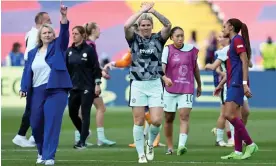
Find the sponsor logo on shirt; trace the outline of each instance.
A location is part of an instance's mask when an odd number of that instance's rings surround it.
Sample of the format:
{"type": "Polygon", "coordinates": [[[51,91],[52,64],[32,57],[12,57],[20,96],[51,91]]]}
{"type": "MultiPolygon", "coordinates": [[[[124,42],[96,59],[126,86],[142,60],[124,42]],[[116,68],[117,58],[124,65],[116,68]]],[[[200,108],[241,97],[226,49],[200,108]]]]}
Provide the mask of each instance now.
{"type": "Polygon", "coordinates": [[[140,54],[153,54],[154,53],[154,49],[145,49],[147,50],[143,49],[140,49],[140,54]]]}
{"type": "Polygon", "coordinates": [[[243,47],[242,43],[241,45],[237,45],[237,48],[243,48],[243,47]]]}

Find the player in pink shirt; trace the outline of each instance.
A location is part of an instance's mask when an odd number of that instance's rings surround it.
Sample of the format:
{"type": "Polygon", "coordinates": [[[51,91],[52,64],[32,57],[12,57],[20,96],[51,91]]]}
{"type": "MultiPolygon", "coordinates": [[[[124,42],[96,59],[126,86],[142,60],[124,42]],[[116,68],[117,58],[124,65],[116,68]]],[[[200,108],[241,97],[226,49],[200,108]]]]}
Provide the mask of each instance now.
{"type": "Polygon", "coordinates": [[[187,151],[186,144],[189,128],[189,115],[192,108],[194,89],[194,79],[196,79],[197,85],[197,97],[201,96],[201,83],[199,70],[197,60],[198,49],[192,45],[183,43],[184,39],[184,30],[180,27],[174,27],[171,31],[170,35],[170,39],[173,40],[173,44],[169,45],[163,49],[162,57],[163,69],[166,76],[171,79],[173,85],[169,87],[167,85],[164,90],[164,100],[165,122],[164,129],[165,127],[165,134],[167,141],[168,150],[166,154],[173,154],[173,144],[172,140],[173,128],[173,122],[175,117],[175,113],[178,108],[180,115],[180,128],[179,141],[178,146],[177,155],[182,155],[187,151]]]}

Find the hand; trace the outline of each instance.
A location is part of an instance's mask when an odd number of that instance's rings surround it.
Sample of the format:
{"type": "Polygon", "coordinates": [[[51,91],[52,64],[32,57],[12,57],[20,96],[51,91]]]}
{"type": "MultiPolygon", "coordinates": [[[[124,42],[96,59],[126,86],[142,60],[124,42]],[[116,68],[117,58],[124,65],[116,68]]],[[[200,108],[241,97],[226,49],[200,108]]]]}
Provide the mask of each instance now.
{"type": "Polygon", "coordinates": [[[154,2],[152,7],[148,12],[148,13],[152,13],[152,15],[155,11],[154,7],[153,9],[154,4],[154,2]]]}
{"type": "Polygon", "coordinates": [[[169,78],[164,75],[162,78],[166,86],[171,87],[173,84],[170,78],[169,78]]]}
{"type": "Polygon", "coordinates": [[[201,95],[202,89],[201,91],[201,86],[198,86],[197,89],[197,97],[200,97],[201,95]]]}
{"type": "Polygon", "coordinates": [[[61,3],[60,10],[61,15],[63,16],[67,16],[67,7],[62,4],[64,3],[61,3]]]}
{"type": "Polygon", "coordinates": [[[103,69],[107,72],[107,71],[112,69],[113,67],[113,66],[112,62],[110,62],[106,64],[103,69]]]}
{"type": "Polygon", "coordinates": [[[106,79],[110,79],[110,77],[107,71],[103,69],[102,72],[102,77],[104,77],[106,79]]]}
{"type": "Polygon", "coordinates": [[[211,65],[212,64],[206,64],[205,66],[205,70],[212,70],[211,65]]]}
{"type": "Polygon", "coordinates": [[[100,85],[96,85],[95,88],[95,95],[98,96],[101,94],[101,90],[100,85]]]}
{"type": "Polygon", "coordinates": [[[217,86],[214,91],[213,94],[213,96],[219,96],[221,92],[222,88],[218,86],[217,86]]]}
{"type": "Polygon", "coordinates": [[[154,5],[154,3],[152,2],[148,3],[150,2],[143,2],[141,5],[141,10],[139,10],[143,13],[147,13],[154,5]]]}
{"type": "Polygon", "coordinates": [[[247,84],[244,84],[243,86],[244,90],[244,94],[247,98],[251,98],[252,96],[252,94],[247,84]]]}
{"type": "Polygon", "coordinates": [[[253,64],[251,60],[249,60],[249,62],[248,67],[251,68],[253,67],[253,64]]]}
{"type": "Polygon", "coordinates": [[[27,93],[22,91],[20,91],[19,94],[20,98],[28,96],[27,95],[27,93]]]}

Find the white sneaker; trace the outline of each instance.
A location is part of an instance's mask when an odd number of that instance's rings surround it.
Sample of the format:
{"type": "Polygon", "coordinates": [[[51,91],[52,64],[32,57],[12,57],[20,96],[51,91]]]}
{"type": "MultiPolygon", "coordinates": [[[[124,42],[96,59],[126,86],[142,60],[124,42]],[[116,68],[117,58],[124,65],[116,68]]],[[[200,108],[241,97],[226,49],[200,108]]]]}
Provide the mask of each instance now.
{"type": "Polygon", "coordinates": [[[108,146],[112,146],[116,144],[116,142],[109,140],[105,138],[100,140],[99,138],[97,141],[97,145],[100,146],[107,145],[108,146]]]}
{"type": "Polygon", "coordinates": [[[211,133],[213,133],[216,137],[217,133],[217,128],[213,128],[211,131],[211,133]]]}
{"type": "Polygon", "coordinates": [[[151,146],[147,145],[146,148],[146,154],[147,160],[151,161],[152,160],[154,159],[154,150],[152,144],[151,146]]]}
{"type": "Polygon", "coordinates": [[[16,135],[12,141],[13,143],[21,147],[35,147],[35,145],[31,144],[30,143],[27,139],[26,136],[24,136],[16,135]]]}
{"type": "Polygon", "coordinates": [[[228,139],[228,141],[226,145],[226,147],[233,147],[234,145],[234,140],[232,139],[228,139]]]}
{"type": "Polygon", "coordinates": [[[80,134],[78,130],[75,130],[75,135],[74,133],[75,137],[75,144],[79,142],[80,140],[80,134]]]}
{"type": "Polygon", "coordinates": [[[139,157],[138,163],[147,163],[147,159],[145,155],[141,155],[143,156],[139,157]]]}
{"type": "Polygon", "coordinates": [[[226,145],[226,143],[222,140],[217,142],[216,141],[216,146],[218,146],[225,147],[226,145]]]}
{"type": "Polygon", "coordinates": [[[30,144],[36,146],[35,140],[33,136],[31,136],[28,141],[29,141],[30,144]]]}
{"type": "Polygon", "coordinates": [[[42,160],[42,155],[39,155],[38,153],[36,164],[44,164],[45,162],[46,161],[42,160]]]}
{"type": "MultiPolygon", "coordinates": [[[[75,144],[77,144],[80,140],[80,134],[78,130],[75,130],[75,144]]],[[[92,134],[91,130],[89,130],[89,134],[87,138],[87,139],[92,136],[92,134]]],[[[85,143],[89,146],[93,146],[94,144],[86,142],[88,143],[85,143]]]]}
{"type": "Polygon", "coordinates": [[[47,160],[45,161],[45,165],[54,165],[55,163],[55,161],[51,159],[52,160],[47,160]]]}

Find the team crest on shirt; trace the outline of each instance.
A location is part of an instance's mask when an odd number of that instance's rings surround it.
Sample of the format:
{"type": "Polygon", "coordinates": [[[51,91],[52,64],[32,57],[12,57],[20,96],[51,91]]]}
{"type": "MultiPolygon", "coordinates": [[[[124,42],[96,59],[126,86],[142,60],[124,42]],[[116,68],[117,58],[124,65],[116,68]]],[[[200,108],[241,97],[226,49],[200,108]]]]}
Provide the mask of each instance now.
{"type": "Polygon", "coordinates": [[[83,53],[82,57],[83,56],[81,59],[82,60],[87,61],[87,53],[83,53]]]}
{"type": "Polygon", "coordinates": [[[173,61],[180,61],[179,54],[178,53],[174,53],[173,56],[173,61]]]}
{"type": "Polygon", "coordinates": [[[181,65],[179,68],[179,74],[180,76],[185,77],[188,71],[188,69],[187,65],[181,65]]]}
{"type": "Polygon", "coordinates": [[[72,55],[72,51],[70,51],[68,55],[69,56],[71,56],[72,55]]]}
{"type": "Polygon", "coordinates": [[[243,48],[243,45],[237,45],[237,48],[243,48]]]}

